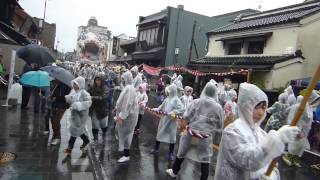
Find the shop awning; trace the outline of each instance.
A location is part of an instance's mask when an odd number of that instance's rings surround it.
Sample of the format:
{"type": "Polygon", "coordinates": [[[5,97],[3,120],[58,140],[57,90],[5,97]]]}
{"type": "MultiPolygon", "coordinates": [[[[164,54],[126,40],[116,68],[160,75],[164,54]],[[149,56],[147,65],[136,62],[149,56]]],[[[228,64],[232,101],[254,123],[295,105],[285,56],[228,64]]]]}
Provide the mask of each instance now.
{"type": "Polygon", "coordinates": [[[158,60],[163,58],[165,53],[165,47],[156,47],[158,48],[154,48],[147,51],[137,51],[133,53],[132,54],[133,59],[136,60],[158,60]]]}

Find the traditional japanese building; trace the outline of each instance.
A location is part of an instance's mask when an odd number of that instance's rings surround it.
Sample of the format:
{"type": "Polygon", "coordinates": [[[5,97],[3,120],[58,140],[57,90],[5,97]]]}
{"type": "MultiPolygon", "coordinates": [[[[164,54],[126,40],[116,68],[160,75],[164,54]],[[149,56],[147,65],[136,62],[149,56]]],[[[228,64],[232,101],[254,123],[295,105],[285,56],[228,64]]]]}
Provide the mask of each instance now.
{"type": "Polygon", "coordinates": [[[228,22],[240,14],[252,13],[257,11],[249,9],[212,17],[202,15],[184,10],[184,5],[179,5],[177,8],[169,7],[159,12],[143,17],[139,17],[139,21],[137,25],[137,37],[136,42],[132,41],[126,43],[131,47],[135,42],[136,46],[135,51],[131,54],[131,58],[123,60],[133,64],[139,64],[144,63],[152,66],[185,65],[192,59],[203,57],[206,53],[206,47],[207,41],[206,32],[212,29],[230,23],[228,22]]]}
{"type": "Polygon", "coordinates": [[[207,33],[209,43],[207,55],[201,58],[192,60],[188,65],[202,71],[213,72],[217,72],[236,71],[242,69],[252,69],[252,82],[265,89],[275,89],[285,87],[291,79],[295,79],[311,77],[319,63],[320,36],[319,32],[320,26],[320,4],[319,0],[315,0],[294,5],[257,13],[248,15],[240,15],[228,24],[212,30],[207,33]]]}

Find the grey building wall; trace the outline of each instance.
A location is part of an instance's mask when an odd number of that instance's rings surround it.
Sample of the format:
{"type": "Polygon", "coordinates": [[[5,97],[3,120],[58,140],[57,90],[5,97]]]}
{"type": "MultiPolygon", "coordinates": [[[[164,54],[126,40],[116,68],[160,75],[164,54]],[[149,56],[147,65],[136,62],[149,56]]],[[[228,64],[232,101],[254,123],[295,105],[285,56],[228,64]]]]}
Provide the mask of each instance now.
{"type": "MultiPolygon", "coordinates": [[[[207,44],[207,38],[206,33],[211,30],[227,24],[233,20],[240,14],[245,14],[257,12],[257,11],[249,9],[239,11],[217,16],[210,17],[206,16],[183,10],[178,8],[168,7],[168,24],[169,28],[168,37],[165,65],[166,66],[177,64],[184,66],[188,63],[189,59],[189,53],[190,45],[192,38],[192,34],[194,21],[196,21],[196,26],[194,34],[194,39],[198,53],[199,58],[205,56],[207,52],[206,48],[207,44]],[[175,49],[179,47],[179,54],[175,56],[175,49]]],[[[192,48],[191,59],[197,58],[196,55],[195,47],[193,44],[192,48]]]]}
{"type": "MultiPolygon", "coordinates": [[[[55,49],[54,44],[55,46],[56,30],[56,25],[55,23],[51,23],[51,24],[47,22],[44,22],[43,28],[40,31],[37,38],[36,39],[40,40],[42,44],[41,45],[46,47],[50,49],[50,50],[54,50],[55,49]]],[[[39,25],[39,21],[42,20],[42,19],[35,17],[33,19],[37,25],[39,25]]]]}

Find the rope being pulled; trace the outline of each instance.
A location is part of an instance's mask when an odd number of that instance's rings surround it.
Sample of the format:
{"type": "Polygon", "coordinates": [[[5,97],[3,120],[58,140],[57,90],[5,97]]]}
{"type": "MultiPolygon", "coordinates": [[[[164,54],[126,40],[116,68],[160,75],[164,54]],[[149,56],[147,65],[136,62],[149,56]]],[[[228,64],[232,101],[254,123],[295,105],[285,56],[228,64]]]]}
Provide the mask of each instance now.
{"type": "MultiPolygon", "coordinates": [[[[176,115],[171,115],[165,112],[158,110],[154,110],[154,109],[140,104],[144,109],[146,111],[152,114],[159,116],[170,116],[176,120],[186,121],[182,116],[176,115]]],[[[207,134],[201,133],[197,131],[193,130],[188,126],[186,125],[181,125],[185,127],[181,127],[181,131],[185,131],[185,130],[192,136],[200,139],[204,139],[209,137],[211,135],[207,134]]]]}

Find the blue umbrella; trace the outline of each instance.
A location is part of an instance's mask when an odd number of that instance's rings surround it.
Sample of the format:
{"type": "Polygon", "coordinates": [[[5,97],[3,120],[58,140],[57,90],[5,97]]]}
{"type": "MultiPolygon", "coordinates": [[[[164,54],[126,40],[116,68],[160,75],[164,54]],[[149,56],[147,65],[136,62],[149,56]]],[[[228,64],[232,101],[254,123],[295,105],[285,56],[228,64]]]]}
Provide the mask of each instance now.
{"type": "Polygon", "coordinates": [[[48,73],[43,71],[30,71],[28,72],[23,74],[21,78],[20,77],[20,81],[23,85],[27,86],[36,87],[42,88],[40,87],[49,87],[50,85],[50,80],[51,80],[48,73]]]}

